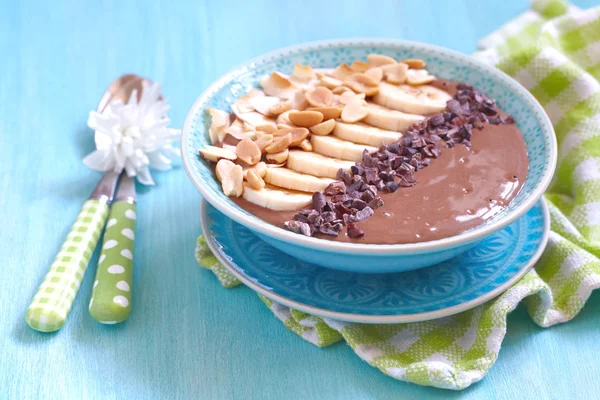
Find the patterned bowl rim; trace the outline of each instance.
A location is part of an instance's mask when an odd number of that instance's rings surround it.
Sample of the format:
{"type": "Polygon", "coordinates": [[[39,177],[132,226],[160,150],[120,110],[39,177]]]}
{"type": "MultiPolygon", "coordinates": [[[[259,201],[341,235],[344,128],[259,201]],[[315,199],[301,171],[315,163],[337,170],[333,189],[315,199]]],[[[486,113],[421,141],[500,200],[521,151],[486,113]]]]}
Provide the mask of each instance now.
{"type": "Polygon", "coordinates": [[[186,116],[182,130],[181,139],[182,156],[184,167],[188,176],[204,198],[225,215],[250,229],[264,235],[289,243],[312,249],[357,254],[380,254],[423,253],[455,247],[482,239],[490,234],[507,226],[523,215],[536,204],[551,182],[557,162],[557,143],[552,123],[542,107],[532,94],[527,91],[522,85],[505,73],[468,55],[438,46],[406,40],[366,38],[364,39],[338,39],[310,42],[278,49],[246,61],[223,75],[207,88],[203,92],[194,103],[186,116]],[[452,56],[476,65],[492,76],[497,76],[502,83],[512,88],[518,95],[527,99],[537,110],[540,116],[543,134],[549,137],[549,166],[540,182],[522,203],[509,213],[488,224],[481,225],[461,234],[437,240],[417,243],[399,244],[363,244],[332,241],[296,234],[261,220],[246,215],[236,208],[229,202],[224,202],[212,193],[199,174],[195,173],[192,166],[194,154],[188,150],[194,131],[192,127],[195,115],[209,100],[215,93],[227,84],[267,60],[293,53],[297,53],[328,48],[356,47],[367,46],[372,47],[385,46],[403,48],[411,46],[435,52],[443,56],[452,56]]]}
{"type": "MultiPolygon", "coordinates": [[[[543,224],[543,236],[536,251],[517,273],[501,285],[486,293],[471,300],[453,306],[438,310],[412,314],[382,315],[369,315],[334,311],[305,304],[268,290],[232,266],[230,261],[220,253],[218,244],[213,240],[212,235],[207,235],[206,243],[215,256],[224,267],[247,287],[284,306],[316,316],[349,322],[376,324],[389,324],[419,322],[451,316],[468,310],[478,306],[502,294],[522,278],[539,259],[544,251],[549,237],[550,227],[550,218],[548,205],[543,197],[539,200],[542,206],[543,224]]],[[[200,212],[202,229],[205,235],[211,232],[205,199],[202,199],[200,212]]]]}

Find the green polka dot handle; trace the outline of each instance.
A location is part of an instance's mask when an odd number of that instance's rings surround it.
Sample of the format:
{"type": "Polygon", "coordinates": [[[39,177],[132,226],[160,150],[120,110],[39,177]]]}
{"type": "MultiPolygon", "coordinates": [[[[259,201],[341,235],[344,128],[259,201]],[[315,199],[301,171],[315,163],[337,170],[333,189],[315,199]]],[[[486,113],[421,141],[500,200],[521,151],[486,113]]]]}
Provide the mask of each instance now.
{"type": "Polygon", "coordinates": [[[90,315],[99,322],[105,324],[113,324],[121,322],[128,318],[131,308],[131,296],[133,265],[133,258],[136,212],[136,204],[126,201],[116,201],[112,206],[105,233],[89,307],[90,315]]]}
{"type": "Polygon", "coordinates": [[[86,200],[71,230],[33,299],[31,304],[26,312],[26,321],[33,329],[43,332],[52,332],[61,328],[65,322],[73,303],[90,260],[98,241],[109,211],[106,198],[99,200],[86,200]]]}

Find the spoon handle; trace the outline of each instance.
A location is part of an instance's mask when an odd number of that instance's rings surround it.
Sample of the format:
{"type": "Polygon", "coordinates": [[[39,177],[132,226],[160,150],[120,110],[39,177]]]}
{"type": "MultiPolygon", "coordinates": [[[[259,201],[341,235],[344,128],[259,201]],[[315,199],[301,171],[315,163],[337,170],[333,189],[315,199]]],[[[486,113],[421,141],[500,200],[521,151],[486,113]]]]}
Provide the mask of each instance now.
{"type": "Polygon", "coordinates": [[[108,214],[108,196],[97,199],[90,199],[85,202],[72,228],[32,301],[26,312],[26,321],[33,329],[43,332],[52,332],[60,329],[66,320],[88,265],[90,258],[94,251],[108,214]]]}
{"type": "Polygon", "coordinates": [[[33,329],[43,332],[52,332],[60,329],[66,320],[82,281],[90,259],[94,251],[107,218],[110,204],[119,178],[119,174],[108,170],[103,176],[95,188],[89,199],[85,202],[72,228],[26,312],[26,321],[33,329]]]}
{"type": "Polygon", "coordinates": [[[133,179],[123,176],[113,204],[110,213],[104,237],[89,307],[90,315],[99,322],[105,324],[112,324],[119,323],[127,319],[131,310],[131,292],[132,286],[134,242],[136,218],[135,189],[133,179]]]}

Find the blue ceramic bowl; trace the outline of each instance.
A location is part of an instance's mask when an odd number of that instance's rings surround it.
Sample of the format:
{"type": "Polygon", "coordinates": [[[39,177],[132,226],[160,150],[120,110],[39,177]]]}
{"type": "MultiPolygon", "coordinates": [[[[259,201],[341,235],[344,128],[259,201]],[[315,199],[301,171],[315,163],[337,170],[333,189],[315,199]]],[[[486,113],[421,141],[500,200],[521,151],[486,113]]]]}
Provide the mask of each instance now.
{"type": "Polygon", "coordinates": [[[520,217],[536,204],[550,183],[556,164],[556,140],[552,126],[543,109],[531,94],[517,82],[502,72],[471,57],[457,52],[426,44],[397,40],[367,39],[352,39],[315,42],[277,50],[249,61],[221,77],[198,98],[187,115],[183,128],[181,146],[185,168],[190,178],[206,200],[228,217],[247,227],[271,245],[301,260],[331,268],[357,272],[400,272],[432,265],[451,258],[465,251],[493,233],[505,227],[520,217]],[[224,194],[209,165],[198,156],[198,151],[209,143],[207,118],[204,110],[207,106],[228,110],[235,99],[257,86],[259,78],[274,71],[291,73],[296,62],[319,68],[334,67],[339,64],[365,58],[369,53],[381,53],[397,59],[417,58],[425,60],[431,73],[441,78],[468,83],[496,100],[501,109],[513,115],[525,139],[530,165],[523,188],[506,209],[485,223],[462,234],[434,241],[411,244],[385,245],[342,243],[298,235],[267,223],[237,206],[224,194]]]}

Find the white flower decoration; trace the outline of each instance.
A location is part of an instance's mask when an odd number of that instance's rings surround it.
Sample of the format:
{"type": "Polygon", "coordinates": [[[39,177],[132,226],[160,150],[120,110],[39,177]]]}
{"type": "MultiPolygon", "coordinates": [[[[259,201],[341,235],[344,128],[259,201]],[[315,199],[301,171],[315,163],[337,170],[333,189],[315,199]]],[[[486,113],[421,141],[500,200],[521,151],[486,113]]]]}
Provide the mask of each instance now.
{"type": "Polygon", "coordinates": [[[145,185],[155,185],[149,167],[162,172],[171,169],[172,160],[180,155],[179,149],[172,146],[173,140],[179,136],[179,130],[166,128],[171,121],[167,116],[170,106],[161,97],[161,89],[159,83],[151,83],[141,91],[139,103],[137,99],[137,90],[132,92],[127,104],[117,101],[109,104],[102,113],[92,111],[89,116],[88,126],[95,130],[95,138],[96,150],[85,157],[83,161],[86,166],[95,170],[102,171],[112,170],[121,173],[124,169],[129,177],[137,177],[139,182],[145,185]]]}

